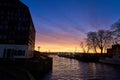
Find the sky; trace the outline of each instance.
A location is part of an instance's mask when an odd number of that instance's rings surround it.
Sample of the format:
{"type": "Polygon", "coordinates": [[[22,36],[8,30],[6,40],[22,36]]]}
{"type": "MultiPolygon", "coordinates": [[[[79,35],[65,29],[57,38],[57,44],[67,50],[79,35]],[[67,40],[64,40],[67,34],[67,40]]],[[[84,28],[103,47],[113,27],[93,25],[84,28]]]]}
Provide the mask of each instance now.
{"type": "Polygon", "coordinates": [[[110,26],[114,23],[119,19],[120,19],[120,0],[20,0],[29,7],[33,21],[36,31],[36,35],[35,50],[38,50],[38,46],[40,46],[40,51],[44,51],[47,52],[49,51],[54,52],[52,51],[59,52],[72,52],[76,51],[78,52],[82,52],[82,49],[80,48],[80,44],[82,40],[83,42],[85,37],[86,39],[86,34],[91,31],[96,31],[102,29],[106,29],[104,30],[110,29],[110,26]]]}

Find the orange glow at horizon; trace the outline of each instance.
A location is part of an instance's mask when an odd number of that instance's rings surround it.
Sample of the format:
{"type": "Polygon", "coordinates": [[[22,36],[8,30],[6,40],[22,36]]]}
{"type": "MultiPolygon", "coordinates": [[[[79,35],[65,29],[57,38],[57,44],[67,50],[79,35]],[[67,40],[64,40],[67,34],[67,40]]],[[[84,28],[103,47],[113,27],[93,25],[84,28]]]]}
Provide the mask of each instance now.
{"type": "MultiPolygon", "coordinates": [[[[35,50],[37,50],[38,52],[38,50],[42,52],[83,52],[83,50],[80,45],[80,42],[83,41],[82,38],[78,37],[79,38],[72,37],[68,37],[70,36],[66,37],[64,35],[59,37],[57,36],[59,38],[54,38],[53,36],[39,35],[39,38],[37,35],[35,45],[35,50]],[[37,48],[40,47],[39,49],[37,48]]],[[[90,53],[94,53],[94,51],[92,50],[90,50],[90,53]]],[[[101,52],[99,51],[101,50],[97,49],[98,52],[101,52]]]]}
{"type": "MultiPolygon", "coordinates": [[[[82,54],[83,50],[83,48],[82,50],[79,43],[77,44],[78,43],[74,44],[64,44],[60,43],[60,44],[55,43],[53,44],[49,43],[45,42],[47,43],[42,43],[40,44],[36,43],[35,48],[36,51],[40,50],[38,51],[43,52],[81,52],[82,54]],[[40,49],[37,48],[40,47],[40,49]]],[[[90,53],[94,53],[94,51],[92,50],[90,50],[90,53]]],[[[100,51],[101,50],[97,49],[98,53],[100,53],[100,51]]]]}
{"type": "Polygon", "coordinates": [[[75,45],[69,44],[71,45],[59,44],[53,44],[45,43],[41,43],[40,45],[36,43],[35,50],[37,50],[38,52],[38,46],[40,46],[40,49],[39,50],[42,52],[82,52],[82,50],[81,50],[79,45],[75,45]],[[62,46],[61,47],[61,45],[62,45],[62,46]]]}
{"type": "MultiPolygon", "coordinates": [[[[84,41],[83,37],[85,36],[80,37],[82,36],[74,35],[74,36],[65,32],[63,33],[62,33],[55,35],[51,35],[47,34],[47,35],[42,34],[38,34],[36,35],[35,50],[37,50],[38,52],[38,50],[42,52],[83,52],[83,50],[80,45],[81,42],[85,42],[84,41]],[[40,47],[39,49],[37,48],[40,47]]],[[[90,50],[90,53],[94,53],[94,51],[92,50],[90,50]]],[[[101,52],[99,51],[101,50],[97,49],[98,52],[101,52]]],[[[87,49],[86,50],[87,52],[87,49]]]]}
{"type": "Polygon", "coordinates": [[[39,50],[42,52],[49,52],[47,51],[52,52],[76,52],[74,51],[78,52],[82,52],[82,50],[80,48],[80,43],[82,39],[79,35],[79,38],[78,36],[74,36],[66,32],[62,33],[61,33],[54,35],[50,35],[38,34],[36,35],[35,50],[38,50],[38,46],[41,48],[39,50]]]}

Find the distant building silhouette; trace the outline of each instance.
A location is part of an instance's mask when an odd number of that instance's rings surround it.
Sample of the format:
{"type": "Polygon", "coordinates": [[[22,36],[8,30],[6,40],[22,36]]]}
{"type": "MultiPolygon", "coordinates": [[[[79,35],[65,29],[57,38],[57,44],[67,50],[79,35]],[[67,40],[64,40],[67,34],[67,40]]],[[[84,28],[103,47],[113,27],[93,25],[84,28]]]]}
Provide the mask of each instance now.
{"type": "Polygon", "coordinates": [[[32,57],[33,49],[34,51],[35,37],[35,30],[32,20],[29,10],[29,8],[19,0],[0,0],[0,58],[28,58],[32,57]]]}
{"type": "Polygon", "coordinates": [[[117,45],[112,45],[112,48],[107,49],[107,53],[110,54],[115,54],[113,55],[120,54],[120,44],[115,44],[117,45]]]}

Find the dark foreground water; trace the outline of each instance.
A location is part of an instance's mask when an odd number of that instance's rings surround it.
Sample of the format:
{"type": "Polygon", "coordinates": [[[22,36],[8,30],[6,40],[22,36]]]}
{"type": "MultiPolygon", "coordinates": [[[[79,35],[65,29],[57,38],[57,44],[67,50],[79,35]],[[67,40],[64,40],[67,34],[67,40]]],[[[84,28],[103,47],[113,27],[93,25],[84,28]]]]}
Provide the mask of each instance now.
{"type": "Polygon", "coordinates": [[[45,76],[44,80],[120,80],[120,66],[116,66],[110,65],[99,63],[92,63],[82,62],[77,60],[65,58],[56,56],[52,56],[53,58],[53,68],[52,72],[51,72],[45,76]]]}

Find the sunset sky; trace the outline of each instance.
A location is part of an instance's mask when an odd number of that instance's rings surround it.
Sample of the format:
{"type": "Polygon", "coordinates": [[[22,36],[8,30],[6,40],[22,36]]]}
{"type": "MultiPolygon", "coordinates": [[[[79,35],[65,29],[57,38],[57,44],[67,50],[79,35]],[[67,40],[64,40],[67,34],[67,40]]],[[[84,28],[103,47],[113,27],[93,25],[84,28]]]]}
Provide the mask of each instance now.
{"type": "Polygon", "coordinates": [[[109,29],[111,25],[119,19],[120,19],[120,0],[20,0],[24,3],[29,7],[31,14],[31,15],[33,19],[34,25],[36,29],[36,40],[35,49],[38,50],[38,46],[41,46],[40,51],[66,51],[68,52],[73,51],[74,53],[75,49],[81,52],[83,51],[80,49],[80,42],[86,37],[86,33],[90,31],[96,31],[100,29],[109,29]]]}

